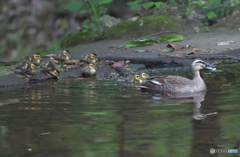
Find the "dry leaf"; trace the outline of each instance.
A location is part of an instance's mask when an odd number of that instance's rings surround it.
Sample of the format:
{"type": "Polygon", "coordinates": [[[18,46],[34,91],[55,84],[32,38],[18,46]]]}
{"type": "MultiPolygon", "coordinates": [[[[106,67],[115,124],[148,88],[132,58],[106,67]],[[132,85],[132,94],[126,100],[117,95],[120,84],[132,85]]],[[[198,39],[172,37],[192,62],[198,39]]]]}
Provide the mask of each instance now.
{"type": "Polygon", "coordinates": [[[195,48],[192,48],[191,52],[195,52],[198,51],[196,52],[200,51],[200,50],[194,47],[195,48]]]}
{"type": "Polygon", "coordinates": [[[172,48],[176,49],[176,50],[185,48],[185,46],[183,46],[176,44],[168,44],[167,46],[168,48],[172,48]]]}

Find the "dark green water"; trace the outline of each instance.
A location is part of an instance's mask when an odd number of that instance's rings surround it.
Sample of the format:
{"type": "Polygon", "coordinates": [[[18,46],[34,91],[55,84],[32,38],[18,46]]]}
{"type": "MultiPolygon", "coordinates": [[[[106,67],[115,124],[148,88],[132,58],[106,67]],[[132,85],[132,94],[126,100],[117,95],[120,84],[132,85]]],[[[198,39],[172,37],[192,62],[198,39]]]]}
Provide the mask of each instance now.
{"type": "MultiPolygon", "coordinates": [[[[0,135],[0,156],[3,157],[157,157],[161,156],[170,157],[215,156],[220,154],[210,155],[210,148],[228,149],[239,148],[240,140],[240,125],[239,121],[240,117],[240,92],[239,88],[240,84],[240,79],[239,77],[240,65],[217,67],[224,72],[202,72],[204,80],[206,80],[208,89],[204,99],[204,93],[200,93],[192,98],[167,98],[163,95],[142,92],[128,84],[122,82],[91,79],[83,79],[71,81],[49,81],[44,83],[29,85],[28,87],[11,89],[4,89],[0,90],[0,135]],[[14,99],[16,103],[4,104],[10,99],[14,99]],[[218,113],[204,117],[206,113],[218,113]]],[[[170,74],[180,74],[189,77],[189,72],[183,72],[173,73],[170,74]]],[[[230,156],[238,154],[222,154],[222,156],[230,156]]]]}

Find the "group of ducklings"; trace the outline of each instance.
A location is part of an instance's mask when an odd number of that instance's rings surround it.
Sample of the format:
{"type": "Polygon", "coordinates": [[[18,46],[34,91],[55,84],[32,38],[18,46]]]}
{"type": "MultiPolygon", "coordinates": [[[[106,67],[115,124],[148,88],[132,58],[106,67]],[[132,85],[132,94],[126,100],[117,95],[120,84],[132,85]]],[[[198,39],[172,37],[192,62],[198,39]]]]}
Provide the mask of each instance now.
{"type": "Polygon", "coordinates": [[[81,58],[79,64],[82,68],[82,72],[83,76],[90,77],[88,76],[92,76],[96,74],[96,64],[98,63],[98,59],[96,54],[94,53],[90,53],[92,54],[86,54],[82,55],[82,60],[81,58]]]}
{"type": "Polygon", "coordinates": [[[130,83],[137,84],[142,84],[146,82],[148,80],[149,76],[149,75],[145,73],[141,73],[141,74],[130,75],[126,77],[126,81],[130,83]]]}
{"type": "MultiPolygon", "coordinates": [[[[58,52],[52,55],[49,55],[41,57],[41,55],[37,53],[33,54],[27,56],[17,64],[15,68],[17,73],[21,73],[28,77],[32,77],[35,73],[39,72],[44,72],[46,75],[51,76],[54,78],[59,78],[61,69],[62,68],[63,68],[65,64],[67,66],[70,61],[71,55],[70,57],[70,52],[67,50],[63,50],[65,51],[58,52]]],[[[83,77],[88,77],[96,75],[97,69],[98,59],[97,54],[93,53],[89,54],[85,54],[81,56],[83,57],[73,66],[80,68],[81,73],[83,77]]],[[[141,73],[139,74],[134,75],[136,74],[129,75],[125,78],[127,82],[133,83],[136,84],[141,84],[145,82],[149,76],[145,73],[141,73]]],[[[117,70],[116,67],[121,67],[119,68],[125,67],[119,62],[127,62],[125,61],[120,61],[118,62],[112,63],[111,67],[117,70]]]]}
{"type": "Polygon", "coordinates": [[[58,52],[52,57],[44,56],[44,58],[41,58],[41,55],[37,53],[33,54],[31,54],[22,59],[16,66],[16,68],[15,66],[16,72],[21,73],[27,76],[28,77],[30,77],[36,73],[36,72],[41,71],[48,75],[58,78],[60,74],[59,68],[58,68],[57,64],[61,64],[70,59],[70,52],[67,50],[63,50],[65,51],[58,52]]]}
{"type": "MultiPolygon", "coordinates": [[[[63,50],[65,51],[58,52],[52,55],[49,55],[41,57],[41,55],[37,53],[33,54],[27,56],[23,59],[16,65],[15,69],[17,73],[21,73],[28,77],[30,77],[39,71],[43,72],[48,75],[52,76],[56,78],[59,78],[61,69],[62,68],[67,66],[63,66],[71,59],[70,52],[67,50],[63,50]]],[[[81,67],[81,71],[83,76],[91,76],[95,74],[96,74],[96,64],[98,60],[96,54],[92,53],[93,54],[87,54],[82,56],[78,65],[79,66],[81,67]]]]}

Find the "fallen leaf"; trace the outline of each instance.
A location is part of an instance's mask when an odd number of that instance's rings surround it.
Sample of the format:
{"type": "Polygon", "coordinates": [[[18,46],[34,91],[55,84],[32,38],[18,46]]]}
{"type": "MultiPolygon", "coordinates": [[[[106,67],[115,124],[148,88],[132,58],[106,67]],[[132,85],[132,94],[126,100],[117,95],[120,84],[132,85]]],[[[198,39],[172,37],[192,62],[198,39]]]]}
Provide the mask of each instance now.
{"type": "Polygon", "coordinates": [[[159,36],[161,37],[157,40],[164,42],[162,41],[167,42],[171,42],[169,43],[173,42],[182,41],[183,39],[183,35],[172,35],[170,36],[159,36]]]}
{"type": "Polygon", "coordinates": [[[154,50],[147,50],[144,52],[154,52],[154,50]]]}
{"type": "Polygon", "coordinates": [[[159,52],[162,53],[167,53],[172,52],[176,49],[172,48],[169,48],[171,49],[164,49],[161,51],[159,52]]]}
{"type": "Polygon", "coordinates": [[[176,49],[176,50],[185,48],[185,46],[183,46],[176,44],[168,44],[167,46],[168,48],[172,48],[176,49]]]}
{"type": "Polygon", "coordinates": [[[141,39],[143,40],[131,41],[129,42],[124,45],[125,48],[128,48],[135,47],[148,45],[156,43],[159,43],[155,40],[151,39],[141,39]]]}
{"type": "Polygon", "coordinates": [[[135,50],[132,52],[145,52],[145,50],[135,50]]]}
{"type": "Polygon", "coordinates": [[[128,71],[134,71],[130,68],[125,68],[127,67],[123,68],[124,69],[128,71]]]}
{"type": "Polygon", "coordinates": [[[195,52],[198,51],[196,52],[200,51],[200,50],[194,47],[193,47],[191,51],[191,52],[195,52]]]}

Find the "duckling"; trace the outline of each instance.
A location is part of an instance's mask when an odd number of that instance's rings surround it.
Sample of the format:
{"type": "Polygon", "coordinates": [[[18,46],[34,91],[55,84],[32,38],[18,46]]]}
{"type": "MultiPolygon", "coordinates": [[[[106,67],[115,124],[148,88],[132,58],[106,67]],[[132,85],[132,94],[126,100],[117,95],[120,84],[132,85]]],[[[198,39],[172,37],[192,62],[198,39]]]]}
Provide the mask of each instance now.
{"type": "Polygon", "coordinates": [[[96,64],[98,62],[97,55],[98,54],[92,53],[90,54],[88,54],[82,55],[82,59],[81,60],[82,62],[96,64]]]}
{"type": "Polygon", "coordinates": [[[39,65],[41,57],[41,55],[37,53],[35,53],[30,55],[29,55],[24,58],[23,60],[29,62],[30,62],[36,65],[39,65]]]}
{"type": "Polygon", "coordinates": [[[141,84],[143,82],[141,76],[142,75],[131,75],[127,77],[126,81],[132,83],[137,84],[141,84]]]}
{"type": "Polygon", "coordinates": [[[30,76],[32,75],[36,72],[37,66],[34,64],[28,61],[23,60],[23,61],[20,62],[16,65],[15,70],[17,72],[18,72],[22,73],[28,77],[32,77],[30,76]]]}
{"type": "Polygon", "coordinates": [[[149,79],[149,75],[145,73],[141,73],[140,75],[141,77],[142,83],[144,83],[148,81],[149,79]]]}
{"type": "Polygon", "coordinates": [[[195,92],[206,91],[206,85],[200,75],[200,70],[204,69],[211,70],[215,70],[215,68],[206,65],[206,64],[203,60],[197,59],[192,63],[191,68],[193,75],[193,79],[189,79],[184,77],[178,76],[166,75],[168,76],[156,76],[149,79],[149,81],[148,81],[141,86],[137,86],[142,89],[146,89],[156,91],[169,92],[178,93],[191,92],[195,92]]]}
{"type": "Polygon", "coordinates": [[[62,64],[66,61],[70,60],[70,56],[71,58],[69,50],[65,50],[61,52],[57,52],[54,57],[54,59],[58,61],[59,64],[62,64]]]}
{"type": "Polygon", "coordinates": [[[87,65],[86,65],[82,68],[82,72],[83,76],[88,76],[86,77],[92,76],[96,74],[96,67],[95,69],[96,65],[91,63],[87,65]]]}
{"type": "Polygon", "coordinates": [[[45,59],[47,60],[43,60],[40,64],[40,67],[42,71],[46,73],[47,75],[51,75],[57,78],[59,78],[60,73],[55,64],[54,61],[53,61],[50,59],[45,59]]]}

